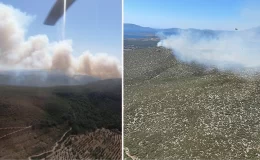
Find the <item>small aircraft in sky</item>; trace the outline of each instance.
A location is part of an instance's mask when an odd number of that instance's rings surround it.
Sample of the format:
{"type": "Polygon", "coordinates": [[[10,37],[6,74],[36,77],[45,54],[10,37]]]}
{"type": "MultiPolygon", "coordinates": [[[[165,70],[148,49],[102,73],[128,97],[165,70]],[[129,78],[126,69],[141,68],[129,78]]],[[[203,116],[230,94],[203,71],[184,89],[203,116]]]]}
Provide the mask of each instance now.
{"type": "Polygon", "coordinates": [[[238,30],[236,27],[235,30],[238,30]]]}
{"type": "Polygon", "coordinates": [[[77,0],[56,0],[56,2],[52,8],[44,22],[45,25],[49,25],[54,26],[56,23],[61,17],[64,13],[64,4],[66,1],[66,10],[68,10],[68,8],[77,0]]]}

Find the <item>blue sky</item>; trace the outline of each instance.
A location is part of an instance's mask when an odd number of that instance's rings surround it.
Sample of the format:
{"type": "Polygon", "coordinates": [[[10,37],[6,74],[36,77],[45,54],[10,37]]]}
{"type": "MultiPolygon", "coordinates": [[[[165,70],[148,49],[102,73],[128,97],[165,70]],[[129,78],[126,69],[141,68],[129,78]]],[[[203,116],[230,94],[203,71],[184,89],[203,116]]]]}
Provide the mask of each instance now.
{"type": "MultiPolygon", "coordinates": [[[[67,14],[66,33],[65,35],[66,39],[73,39],[73,47],[75,51],[76,56],[87,50],[93,54],[100,53],[107,53],[114,56],[119,58],[121,61],[122,49],[122,37],[121,33],[122,19],[122,4],[121,0],[77,0],[69,10],[68,10],[67,14]]],[[[57,41],[62,39],[62,17],[55,26],[47,26],[43,24],[44,21],[49,12],[56,0],[0,0],[2,3],[11,5],[15,8],[27,13],[27,14],[35,16],[34,20],[32,22],[29,26],[26,37],[35,35],[40,34],[45,34],[49,36],[50,41],[57,41]]]]}
{"type": "Polygon", "coordinates": [[[260,26],[260,1],[258,0],[124,0],[124,23],[132,23],[148,27],[165,28],[175,27],[184,28],[214,29],[229,30],[234,30],[234,28],[245,29],[260,26]]]}

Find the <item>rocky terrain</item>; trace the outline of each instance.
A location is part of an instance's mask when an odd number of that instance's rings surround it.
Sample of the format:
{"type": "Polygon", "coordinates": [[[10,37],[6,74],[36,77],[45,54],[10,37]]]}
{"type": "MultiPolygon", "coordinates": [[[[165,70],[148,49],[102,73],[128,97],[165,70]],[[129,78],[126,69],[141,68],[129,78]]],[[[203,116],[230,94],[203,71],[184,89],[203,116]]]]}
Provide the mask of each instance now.
{"type": "Polygon", "coordinates": [[[208,68],[195,63],[184,63],[176,60],[172,51],[159,47],[154,47],[128,51],[124,53],[124,75],[125,79],[124,86],[124,135],[125,159],[154,159],[260,159],[260,123],[259,119],[260,115],[260,80],[257,75],[253,77],[240,75],[234,73],[230,71],[219,71],[214,68],[208,68]]]}

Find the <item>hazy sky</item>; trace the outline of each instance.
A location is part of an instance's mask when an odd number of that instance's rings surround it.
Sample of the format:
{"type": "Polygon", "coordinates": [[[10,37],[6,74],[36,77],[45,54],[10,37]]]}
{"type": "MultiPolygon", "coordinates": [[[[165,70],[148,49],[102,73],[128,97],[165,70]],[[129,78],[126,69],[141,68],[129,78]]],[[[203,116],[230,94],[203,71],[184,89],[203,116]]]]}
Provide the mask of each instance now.
{"type": "MultiPolygon", "coordinates": [[[[74,53],[76,56],[82,53],[82,51],[87,50],[94,54],[97,53],[105,53],[116,56],[121,60],[122,41],[121,39],[122,13],[121,15],[122,4],[121,0],[77,0],[73,5],[67,12],[66,35],[66,39],[73,39],[73,47],[75,51],[74,53]]],[[[23,12],[25,12],[29,15],[35,16],[34,20],[30,24],[27,32],[26,37],[35,35],[40,34],[47,34],[50,40],[50,41],[54,41],[61,40],[62,36],[62,17],[55,26],[47,26],[43,24],[44,21],[49,12],[56,0],[0,0],[2,3],[11,5],[15,8],[19,9],[23,12]]]]}
{"type": "Polygon", "coordinates": [[[234,30],[234,28],[245,29],[260,26],[260,0],[124,0],[124,19],[125,23],[132,23],[144,26],[160,28],[176,27],[183,28],[189,28],[212,29],[234,30]]]}

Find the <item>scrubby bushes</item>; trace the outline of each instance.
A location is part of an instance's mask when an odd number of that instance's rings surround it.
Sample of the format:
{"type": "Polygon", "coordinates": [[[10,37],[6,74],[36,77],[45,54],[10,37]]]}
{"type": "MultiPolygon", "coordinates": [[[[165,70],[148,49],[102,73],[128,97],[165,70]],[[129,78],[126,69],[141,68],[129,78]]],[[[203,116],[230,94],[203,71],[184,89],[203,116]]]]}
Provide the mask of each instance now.
{"type": "MultiPolygon", "coordinates": [[[[112,92],[92,91],[87,90],[89,89],[80,88],[80,89],[76,87],[69,91],[65,89],[61,89],[53,91],[56,98],[53,98],[45,104],[45,109],[47,113],[47,121],[52,121],[56,124],[67,123],[72,127],[72,133],[76,134],[78,133],[82,133],[86,131],[94,130],[98,128],[103,128],[116,129],[121,130],[121,92],[112,92]]],[[[52,123],[47,123],[44,127],[52,126],[52,123]]]]}

